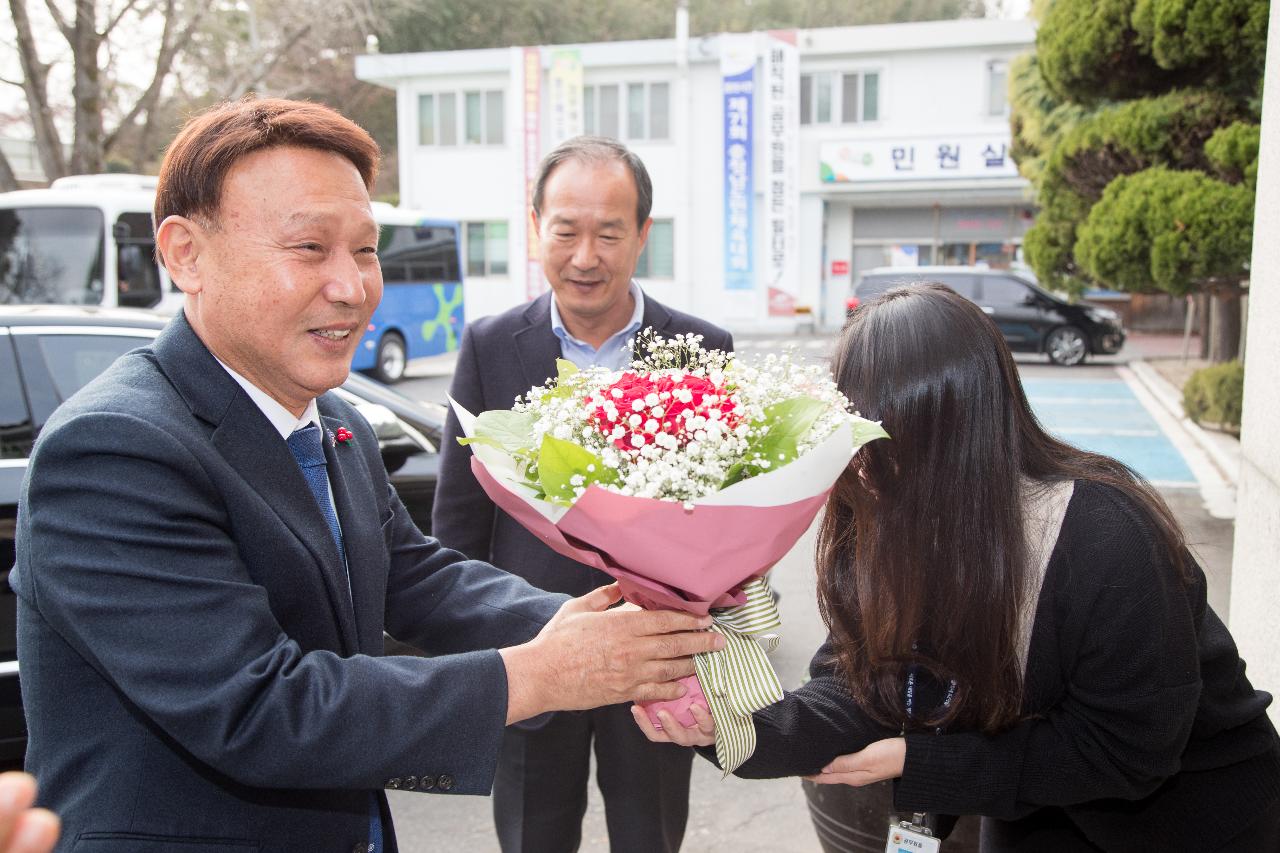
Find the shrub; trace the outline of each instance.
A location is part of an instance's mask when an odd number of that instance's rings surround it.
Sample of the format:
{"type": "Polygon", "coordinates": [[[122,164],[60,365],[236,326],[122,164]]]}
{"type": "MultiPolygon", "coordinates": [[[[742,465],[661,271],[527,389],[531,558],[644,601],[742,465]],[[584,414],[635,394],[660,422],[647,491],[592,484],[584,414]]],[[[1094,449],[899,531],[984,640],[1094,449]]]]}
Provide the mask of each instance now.
{"type": "Polygon", "coordinates": [[[1196,423],[1216,426],[1228,432],[1238,434],[1241,425],[1244,376],[1244,369],[1241,361],[1235,360],[1201,369],[1193,373],[1183,388],[1183,408],[1189,418],[1196,423]]]}

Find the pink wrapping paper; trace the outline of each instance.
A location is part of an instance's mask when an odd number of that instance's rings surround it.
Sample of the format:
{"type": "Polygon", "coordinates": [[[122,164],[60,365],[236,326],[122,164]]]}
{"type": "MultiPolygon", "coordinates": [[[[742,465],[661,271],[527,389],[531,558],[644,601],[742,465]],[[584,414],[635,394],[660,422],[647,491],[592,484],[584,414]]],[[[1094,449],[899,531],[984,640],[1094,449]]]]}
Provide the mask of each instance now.
{"type": "MultiPolygon", "coordinates": [[[[750,580],[761,576],[785,555],[807,529],[826,500],[827,491],[792,503],[768,507],[701,505],[686,511],[680,503],[622,495],[591,485],[556,524],[496,479],[475,455],[470,462],[477,480],[495,503],[556,552],[605,572],[617,580],[625,600],[647,609],[674,609],[705,616],[710,609],[746,603],[740,587],[750,580]]],[[[707,706],[696,676],[681,680],[689,690],[683,698],[669,702],[641,703],[655,725],[657,709],[667,709],[684,725],[695,724],[689,709],[694,703],[707,706]]]]}

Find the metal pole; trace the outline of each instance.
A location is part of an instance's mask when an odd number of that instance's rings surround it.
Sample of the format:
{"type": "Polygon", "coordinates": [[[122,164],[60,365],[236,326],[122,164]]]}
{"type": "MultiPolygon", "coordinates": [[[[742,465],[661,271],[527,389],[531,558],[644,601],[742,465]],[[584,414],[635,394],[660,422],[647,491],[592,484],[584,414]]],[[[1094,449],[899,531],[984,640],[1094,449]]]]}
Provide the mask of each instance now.
{"type": "Polygon", "coordinates": [[[1193,329],[1196,307],[1196,301],[1193,295],[1186,295],[1186,302],[1187,306],[1186,319],[1184,325],[1184,331],[1182,357],[1181,361],[1184,365],[1188,361],[1191,330],[1193,329]]]}

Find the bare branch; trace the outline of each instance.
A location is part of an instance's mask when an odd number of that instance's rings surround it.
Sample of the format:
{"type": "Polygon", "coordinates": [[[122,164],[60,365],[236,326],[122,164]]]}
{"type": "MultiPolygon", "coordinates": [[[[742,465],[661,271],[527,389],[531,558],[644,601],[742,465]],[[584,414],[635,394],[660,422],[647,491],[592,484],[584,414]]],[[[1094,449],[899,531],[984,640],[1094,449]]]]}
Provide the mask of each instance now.
{"type": "Polygon", "coordinates": [[[232,85],[225,88],[223,94],[226,100],[236,100],[258,85],[293,47],[311,30],[311,23],[299,27],[285,37],[283,46],[272,54],[265,54],[248,64],[248,72],[233,80],[232,85]]]}
{"type": "Polygon", "coordinates": [[[137,5],[137,0],[128,0],[115,16],[110,20],[101,34],[105,40],[125,15],[137,5]]]}
{"type": "Polygon", "coordinates": [[[74,41],[74,33],[73,29],[67,22],[54,0],[45,0],[45,4],[56,25],[68,42],[74,41]]]}
{"type": "Polygon", "coordinates": [[[199,4],[181,29],[174,33],[174,0],[167,0],[160,48],[150,83],[127,113],[107,136],[104,145],[104,151],[111,151],[121,132],[135,121],[140,114],[146,113],[149,121],[162,92],[164,83],[172,68],[175,57],[189,43],[197,28],[201,19],[208,8],[208,4],[199,4]]]}
{"type": "Polygon", "coordinates": [[[54,120],[47,92],[47,74],[49,66],[41,62],[38,55],[34,36],[24,0],[8,0],[18,39],[20,64],[23,72],[23,86],[42,169],[49,180],[63,176],[66,172],[66,163],[62,145],[54,120]]]}
{"type": "Polygon", "coordinates": [[[24,88],[24,84],[23,81],[17,80],[11,80],[4,77],[0,77],[0,83],[3,83],[15,86],[19,88],[24,88]]]}

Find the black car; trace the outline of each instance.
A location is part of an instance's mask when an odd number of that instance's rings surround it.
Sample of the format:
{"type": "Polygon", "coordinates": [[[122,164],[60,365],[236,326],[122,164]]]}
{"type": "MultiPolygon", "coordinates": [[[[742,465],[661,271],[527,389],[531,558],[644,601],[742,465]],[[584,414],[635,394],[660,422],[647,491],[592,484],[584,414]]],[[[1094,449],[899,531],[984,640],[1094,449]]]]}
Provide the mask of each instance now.
{"type": "Polygon", "coordinates": [[[1126,336],[1119,315],[1106,308],[1071,304],[1041,288],[1027,272],[956,266],[897,267],[875,268],[860,276],[847,303],[849,311],[896,286],[921,281],[941,282],[975,303],[997,323],[1011,351],[1043,353],[1055,364],[1074,365],[1082,363],[1088,355],[1109,355],[1120,351],[1126,336]]]}
{"type": "MultiPolygon", "coordinates": [[[[169,318],[148,311],[57,306],[0,306],[0,768],[20,762],[25,751],[26,733],[19,690],[16,654],[16,601],[8,583],[8,572],[14,563],[17,502],[33,441],[56,407],[125,353],[148,343],[164,326],[169,318]]],[[[357,407],[375,429],[390,480],[417,526],[428,533],[438,470],[438,448],[443,432],[445,407],[413,400],[372,379],[353,373],[335,393],[357,407]]]]}

